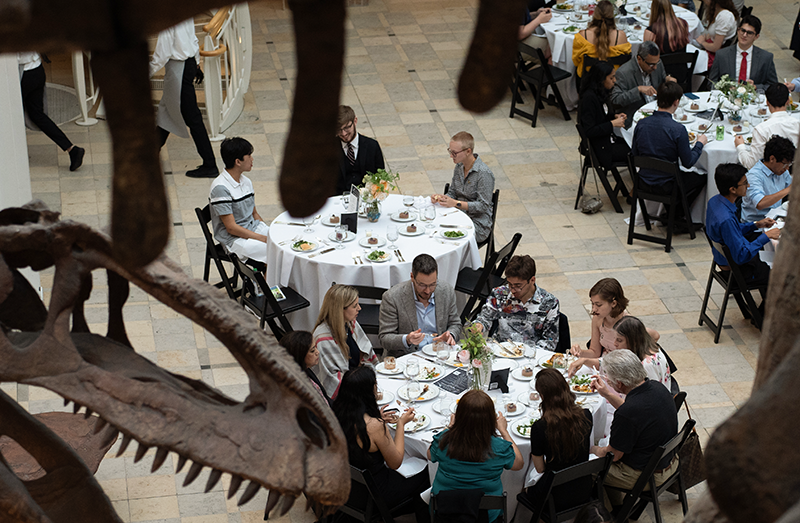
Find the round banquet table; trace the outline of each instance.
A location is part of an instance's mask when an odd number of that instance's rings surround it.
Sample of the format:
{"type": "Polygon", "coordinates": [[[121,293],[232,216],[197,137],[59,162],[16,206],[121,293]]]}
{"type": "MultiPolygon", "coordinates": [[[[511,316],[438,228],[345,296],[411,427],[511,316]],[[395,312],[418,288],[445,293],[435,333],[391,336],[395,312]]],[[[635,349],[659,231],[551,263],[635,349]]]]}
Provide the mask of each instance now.
{"type": "MultiPolygon", "coordinates": [[[[714,179],[714,174],[718,165],[725,163],[738,163],[738,155],[734,142],[733,125],[728,122],[726,114],[724,121],[714,120],[712,128],[705,134],[709,141],[703,148],[702,154],[692,169],[708,173],[705,195],[701,194],[692,205],[692,218],[695,223],[705,223],[707,201],[718,193],[714,179]],[[723,140],[717,142],[715,130],[720,123],[725,126],[725,134],[723,140]]],[[[744,119],[751,129],[760,123],[766,118],[751,114],[751,110],[763,106],[748,106],[744,111],[744,119]]],[[[718,104],[709,104],[708,101],[712,94],[716,95],[717,91],[709,92],[696,92],[700,102],[710,109],[715,108],[718,104]]],[[[629,129],[621,131],[623,137],[630,147],[632,143],[633,134],[640,114],[634,117],[634,122],[629,129]]],[[[639,111],[652,111],[656,109],[656,102],[652,102],[643,106],[639,111]]],[[[685,124],[686,130],[699,134],[694,128],[699,122],[695,121],[685,124]]],[[[651,215],[657,215],[658,204],[653,204],[653,209],[648,203],[648,210],[651,215]]],[[[642,213],[637,213],[637,226],[643,225],[644,221],[639,219],[642,213]]],[[[741,135],[746,139],[752,136],[751,131],[741,135]]],[[[800,119],[800,110],[793,113],[794,118],[800,119]]]]}
{"type": "MultiPolygon", "coordinates": [[[[534,483],[541,475],[535,469],[530,460],[530,439],[516,434],[512,427],[517,420],[539,418],[538,407],[527,407],[516,416],[511,417],[505,414],[508,420],[509,432],[523,456],[525,463],[522,469],[518,471],[505,470],[502,476],[503,487],[508,494],[508,520],[512,520],[517,504],[516,495],[534,483]]],[[[435,434],[444,426],[444,417],[433,409],[443,398],[449,403],[453,402],[463,394],[456,395],[440,390],[439,395],[433,399],[415,404],[416,413],[428,416],[431,422],[425,429],[415,432],[407,432],[405,439],[405,455],[427,461],[427,452],[435,434]]],[[[597,444],[606,429],[607,411],[607,402],[597,394],[575,395],[593,414],[593,429],[591,437],[591,444],[597,444]]],[[[401,374],[390,376],[378,373],[378,386],[385,393],[390,392],[394,396],[390,405],[397,408],[397,390],[407,382],[401,374]]],[[[494,359],[493,368],[501,366],[515,368],[519,365],[535,364],[551,357],[555,353],[537,349],[535,359],[522,358],[515,360],[500,358],[494,359]]],[[[526,394],[531,390],[530,385],[534,381],[521,381],[509,376],[508,382],[509,392],[515,400],[521,394],[526,394]]],[[[421,370],[425,367],[432,367],[436,358],[427,356],[431,361],[420,359],[421,351],[398,358],[398,368],[403,368],[410,357],[417,360],[421,370]]],[[[438,467],[438,463],[427,463],[432,484],[438,467]]],[[[499,405],[502,393],[496,389],[487,392],[499,405]]],[[[444,377],[452,371],[454,367],[445,366],[444,377]]],[[[583,367],[578,374],[589,373],[590,369],[583,367]]],[[[541,367],[537,365],[534,369],[534,377],[541,367]]]]}
{"type": "Polygon", "coordinates": [[[286,212],[278,216],[270,226],[267,248],[267,280],[272,285],[289,286],[304,296],[312,305],[288,316],[294,328],[312,330],[324,296],[333,283],[372,286],[387,289],[410,278],[412,260],[419,254],[426,253],[434,257],[438,265],[438,278],[454,286],[460,269],[465,267],[479,268],[482,264],[471,219],[463,212],[438,206],[434,229],[425,229],[425,221],[397,222],[390,218],[391,214],[405,209],[402,195],[389,195],[382,204],[382,214],[376,223],[369,222],[366,217],[358,217],[356,240],[344,243],[345,248],[310,257],[337,244],[328,238],[336,229],[321,223],[333,214],[339,214],[344,210],[340,197],[331,197],[319,213],[323,217],[315,221],[312,233],[304,233],[305,227],[289,224],[302,222],[301,218],[293,218],[286,212]],[[365,231],[370,230],[387,243],[379,249],[390,253],[386,232],[388,225],[395,225],[403,231],[411,223],[426,231],[423,235],[412,237],[401,235],[395,243],[405,261],[400,261],[394,253],[387,262],[371,263],[366,257],[365,248],[357,243],[367,237],[365,231]],[[296,237],[322,244],[319,249],[309,254],[292,250],[292,239],[296,237]],[[455,225],[467,234],[467,238],[457,241],[441,239],[441,233],[450,229],[441,228],[440,224],[455,225]],[[353,260],[356,254],[360,256],[362,263],[353,260]]]}
{"type": "MultiPolygon", "coordinates": [[[[572,77],[557,83],[567,108],[571,110],[577,107],[578,97],[576,82],[577,73],[572,58],[574,34],[563,33],[564,28],[572,24],[566,15],[553,11],[553,17],[549,22],[542,24],[552,55],[552,64],[559,68],[573,73],[572,77]]],[[[648,1],[644,0],[628,1],[626,8],[630,16],[637,18],[637,23],[643,27],[640,31],[632,28],[628,31],[628,38],[632,45],[632,55],[635,56],[642,41],[644,30],[649,24],[648,19],[636,17],[633,8],[639,6],[649,14],[648,1]]],[[[678,6],[673,6],[676,16],[687,21],[691,41],[702,33],[703,28],[697,15],[686,9],[678,6]]],[[[701,51],[695,69],[695,73],[701,73],[707,71],[707,57],[705,51],[701,51]]],[[[574,24],[583,30],[586,26],[590,17],[583,13],[584,22],[574,24]]],[[[686,52],[694,52],[697,48],[689,44],[686,52]]]]}

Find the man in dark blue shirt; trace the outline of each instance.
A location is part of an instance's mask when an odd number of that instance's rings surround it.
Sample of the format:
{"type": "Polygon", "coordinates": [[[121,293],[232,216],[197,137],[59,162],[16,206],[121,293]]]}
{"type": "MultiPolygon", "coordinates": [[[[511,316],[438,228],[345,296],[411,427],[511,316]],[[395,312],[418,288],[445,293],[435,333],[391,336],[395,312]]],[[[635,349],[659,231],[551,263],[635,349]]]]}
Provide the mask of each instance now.
{"type": "MultiPolygon", "coordinates": [[[[720,164],[715,171],[715,180],[719,193],[708,201],[706,224],[706,233],[711,240],[726,245],[729,249],[734,262],[740,266],[745,279],[757,283],[768,283],[770,267],[759,258],[758,251],[772,239],[778,239],[781,229],[775,228],[760,233],[759,229],[771,227],[775,222],[770,218],[765,218],[757,222],[739,223],[735,201],[746,194],[748,186],[747,169],[739,164],[720,164]]],[[[728,262],[722,254],[713,249],[714,260],[724,270],[728,268],[728,262]]]]}
{"type": "MultiPolygon", "coordinates": [[[[673,115],[678,107],[683,93],[682,89],[676,82],[666,81],[657,89],[657,111],[651,116],[639,121],[634,132],[631,150],[632,156],[645,156],[676,163],[680,160],[683,167],[688,168],[693,166],[698,160],[707,141],[706,135],[700,135],[692,149],[689,145],[688,132],[684,126],[673,119],[673,115]]],[[[671,195],[675,181],[671,176],[660,172],[642,169],[638,173],[644,190],[658,194],[671,195]]],[[[682,177],[683,187],[690,206],[706,185],[706,174],[684,173],[682,177]]],[[[682,216],[679,211],[676,216],[682,216]]]]}

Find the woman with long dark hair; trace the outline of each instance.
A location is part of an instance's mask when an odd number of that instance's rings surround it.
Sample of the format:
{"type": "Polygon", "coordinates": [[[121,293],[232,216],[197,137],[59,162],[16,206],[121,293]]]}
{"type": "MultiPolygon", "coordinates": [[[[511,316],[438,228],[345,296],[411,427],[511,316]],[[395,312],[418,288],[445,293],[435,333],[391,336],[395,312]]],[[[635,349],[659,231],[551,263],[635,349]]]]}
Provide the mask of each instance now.
{"type": "Polygon", "coordinates": [[[662,55],[671,53],[684,51],[689,41],[688,25],[686,21],[676,16],[672,4],[670,0],[652,0],[649,24],[644,33],[644,41],[653,41],[657,44],[662,55]]]}
{"type": "MultiPolygon", "coordinates": [[[[533,424],[531,430],[531,458],[536,470],[541,473],[549,471],[557,472],[561,470],[587,461],[589,457],[590,437],[593,425],[592,415],[590,411],[582,408],[575,403],[575,396],[562,374],[554,369],[544,369],[536,374],[535,387],[541,398],[542,417],[533,424]]],[[[556,487],[553,491],[554,500],[557,508],[582,501],[589,494],[591,478],[585,478],[556,487]]],[[[545,484],[540,482],[527,489],[527,493],[534,505],[544,503],[545,484]]]]}
{"type": "Polygon", "coordinates": [[[616,350],[627,349],[635,353],[641,362],[649,379],[662,383],[667,389],[671,391],[671,376],[668,362],[664,353],[649,333],[646,327],[638,318],[631,316],[626,316],[615,325],[614,330],[616,334],[615,341],[616,350]]]}
{"type": "Polygon", "coordinates": [[[581,93],[578,111],[578,119],[583,128],[586,135],[590,140],[599,161],[603,167],[610,169],[615,162],[625,161],[631,150],[622,138],[614,134],[614,127],[623,127],[627,117],[625,113],[614,114],[610,94],[616,82],[615,69],[609,62],[601,61],[595,64],[581,83],[581,93]]]}
{"type": "MultiPolygon", "coordinates": [[[[432,494],[436,495],[441,491],[475,489],[481,489],[487,495],[502,495],[503,491],[501,476],[504,469],[519,470],[524,466],[524,460],[519,450],[508,432],[506,419],[500,414],[495,415],[495,407],[491,399],[485,392],[478,390],[470,390],[460,400],[450,427],[435,436],[428,452],[428,457],[433,462],[438,462],[439,466],[433,483],[432,494]],[[499,432],[501,437],[495,436],[495,431],[499,432]]],[[[494,521],[502,512],[498,510],[489,511],[489,522],[494,521]]]]}
{"type": "Polygon", "coordinates": [[[333,404],[333,410],[343,430],[348,446],[349,460],[351,465],[370,472],[378,488],[389,506],[393,506],[402,500],[411,496],[415,499],[413,507],[418,523],[430,522],[428,507],[418,494],[428,489],[430,483],[427,469],[407,479],[396,471],[403,462],[405,425],[414,420],[415,414],[413,407],[396,417],[396,431],[393,439],[384,419],[389,417],[379,409],[375,395],[377,390],[377,382],[375,373],[371,367],[360,366],[349,371],[343,376],[338,396],[333,404]]]}
{"type": "Polygon", "coordinates": [[[610,58],[631,53],[631,45],[628,41],[624,31],[616,29],[614,6],[607,0],[597,2],[593,16],[586,29],[582,30],[575,35],[573,42],[573,52],[572,56],[573,62],[577,69],[577,76],[582,77],[583,60],[585,55],[604,61],[610,58]]]}
{"type": "Polygon", "coordinates": [[[292,331],[283,336],[278,344],[287,350],[306,374],[314,387],[325,399],[328,404],[330,404],[330,400],[321,383],[311,368],[315,366],[319,363],[319,353],[315,344],[313,344],[313,338],[311,333],[307,331],[292,331]]]}
{"type": "Polygon", "coordinates": [[[696,40],[697,44],[708,52],[708,68],[710,69],[713,64],[715,53],[721,49],[725,43],[736,35],[739,16],[738,11],[734,5],[732,0],[702,0],[705,10],[702,22],[705,28],[703,33],[696,40]]]}

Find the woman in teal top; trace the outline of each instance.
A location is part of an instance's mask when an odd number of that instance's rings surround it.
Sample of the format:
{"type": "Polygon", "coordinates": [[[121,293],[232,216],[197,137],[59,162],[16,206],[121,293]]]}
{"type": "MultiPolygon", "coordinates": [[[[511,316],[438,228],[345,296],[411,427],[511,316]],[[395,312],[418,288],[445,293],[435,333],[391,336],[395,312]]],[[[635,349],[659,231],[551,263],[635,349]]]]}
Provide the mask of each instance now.
{"type": "MultiPolygon", "coordinates": [[[[428,451],[428,456],[431,461],[440,463],[432,487],[432,494],[436,495],[441,491],[475,489],[482,489],[486,495],[502,495],[503,491],[501,476],[504,469],[519,470],[525,465],[522,455],[508,432],[506,419],[500,414],[495,417],[494,405],[490,397],[483,391],[473,390],[468,392],[462,397],[450,428],[436,435],[428,451]],[[499,432],[501,437],[496,436],[495,431],[499,432]]],[[[494,521],[502,512],[498,510],[489,511],[489,522],[494,521]]]]}

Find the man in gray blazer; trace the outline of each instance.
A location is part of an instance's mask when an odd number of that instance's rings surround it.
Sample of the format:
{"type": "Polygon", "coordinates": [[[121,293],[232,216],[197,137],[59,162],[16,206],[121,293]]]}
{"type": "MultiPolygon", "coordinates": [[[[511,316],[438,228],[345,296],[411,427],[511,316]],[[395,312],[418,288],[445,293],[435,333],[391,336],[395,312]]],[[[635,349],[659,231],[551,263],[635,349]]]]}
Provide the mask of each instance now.
{"type": "Polygon", "coordinates": [[[382,347],[391,355],[401,355],[415,351],[420,347],[436,341],[443,341],[453,346],[461,333],[461,323],[457,312],[455,292],[447,282],[438,282],[438,268],[435,259],[427,254],[421,254],[412,261],[411,280],[395,285],[384,294],[380,304],[379,337],[382,347]]]}
{"type": "Polygon", "coordinates": [[[641,44],[635,60],[630,60],[621,66],[616,73],[616,83],[611,92],[611,100],[617,109],[615,112],[624,112],[627,116],[624,128],[629,128],[632,123],[632,117],[638,109],[647,103],[655,100],[658,86],[668,78],[674,80],[666,75],[664,66],[660,59],[660,50],[655,42],[647,41],[641,44]]]}
{"type": "Polygon", "coordinates": [[[757,88],[766,90],[770,85],[778,82],[776,70],[773,58],[773,54],[755,46],[754,42],[760,37],[761,22],[757,17],[751,15],[741,18],[737,35],[738,43],[722,49],[717,52],[711,69],[709,73],[709,79],[713,82],[717,82],[723,75],[727,74],[731,80],[745,81],[755,84],[757,88]]]}

